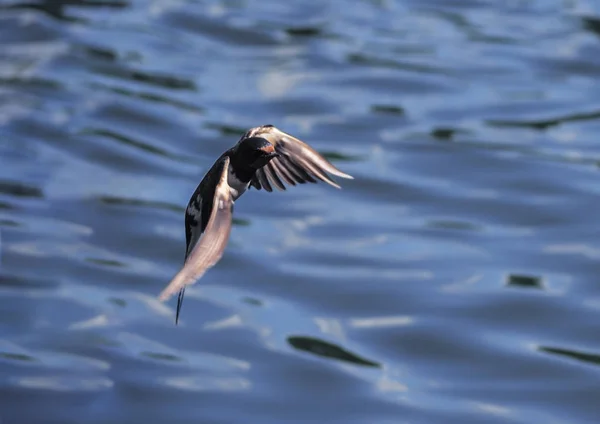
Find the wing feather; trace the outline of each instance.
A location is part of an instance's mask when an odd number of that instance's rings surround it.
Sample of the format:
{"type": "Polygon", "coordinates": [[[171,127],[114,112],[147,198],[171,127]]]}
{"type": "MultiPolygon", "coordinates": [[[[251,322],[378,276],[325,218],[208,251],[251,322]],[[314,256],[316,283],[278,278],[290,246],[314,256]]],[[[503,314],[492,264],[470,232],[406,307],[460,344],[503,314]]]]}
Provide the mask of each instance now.
{"type": "MultiPolygon", "coordinates": [[[[285,181],[287,183],[291,185],[296,185],[296,182],[292,174],[283,166],[278,162],[274,162],[272,161],[268,164],[270,165],[274,168],[273,171],[274,172],[282,177],[285,181]]],[[[285,185],[284,188],[285,190],[285,185]]]]}
{"type": "Polygon", "coordinates": [[[267,163],[262,169],[263,169],[270,183],[274,186],[279,190],[282,191],[286,190],[285,187],[271,163],[267,163]]]}
{"type": "Polygon", "coordinates": [[[271,193],[273,186],[281,190],[286,190],[282,180],[291,185],[302,184],[308,182],[314,183],[321,180],[337,188],[341,188],[328,174],[347,179],[353,179],[353,177],[339,170],[326,159],[311,147],[302,141],[272,126],[265,126],[252,129],[247,134],[264,138],[274,145],[275,149],[279,156],[271,160],[268,165],[256,171],[251,184],[259,190],[263,188],[271,193]]]}
{"type": "Polygon", "coordinates": [[[307,182],[316,183],[317,181],[312,178],[307,172],[283,155],[278,158],[278,163],[281,163],[281,165],[290,171],[295,176],[296,182],[303,184],[307,182]]]}
{"type": "Polygon", "coordinates": [[[273,191],[271,186],[264,172],[263,173],[261,168],[260,170],[256,172],[254,178],[253,176],[253,181],[256,180],[259,186],[262,186],[267,192],[271,192],[273,191]]]}

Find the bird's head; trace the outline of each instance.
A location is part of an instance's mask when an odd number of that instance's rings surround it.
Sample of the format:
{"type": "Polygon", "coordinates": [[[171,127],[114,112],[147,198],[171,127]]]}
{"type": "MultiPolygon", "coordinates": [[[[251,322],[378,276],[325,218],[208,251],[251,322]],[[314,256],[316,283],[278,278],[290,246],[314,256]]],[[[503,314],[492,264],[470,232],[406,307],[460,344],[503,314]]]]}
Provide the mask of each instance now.
{"type": "Polygon", "coordinates": [[[250,137],[241,141],[238,147],[238,153],[249,163],[251,168],[255,169],[259,169],[266,165],[270,160],[280,155],[275,150],[274,145],[265,139],[260,137],[250,137]]]}

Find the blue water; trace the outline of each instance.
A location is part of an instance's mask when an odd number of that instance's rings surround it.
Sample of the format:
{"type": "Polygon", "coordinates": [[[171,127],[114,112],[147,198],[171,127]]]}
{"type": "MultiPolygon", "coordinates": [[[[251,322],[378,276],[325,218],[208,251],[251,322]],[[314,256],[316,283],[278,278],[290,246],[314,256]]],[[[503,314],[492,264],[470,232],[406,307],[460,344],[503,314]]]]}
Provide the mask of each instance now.
{"type": "Polygon", "coordinates": [[[366,423],[371,424],[422,423],[597,423],[600,416],[600,226],[600,143],[600,4],[594,1],[376,0],[367,1],[115,0],[0,1],[0,420],[1,424],[92,423],[366,423]],[[191,193],[215,159],[250,127],[270,123],[308,142],[356,178],[337,190],[324,184],[294,187],[283,193],[248,192],[236,204],[234,229],[223,260],[187,293],[180,326],[174,326],[175,299],[163,305],[155,298],[184,261],[183,211],[191,193]]]}

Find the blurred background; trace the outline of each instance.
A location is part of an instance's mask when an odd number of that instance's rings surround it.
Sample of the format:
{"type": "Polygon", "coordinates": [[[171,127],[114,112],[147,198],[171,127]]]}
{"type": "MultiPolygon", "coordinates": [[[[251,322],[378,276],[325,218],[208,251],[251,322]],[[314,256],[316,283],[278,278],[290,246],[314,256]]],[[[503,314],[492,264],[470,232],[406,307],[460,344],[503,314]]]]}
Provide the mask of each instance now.
{"type": "Polygon", "coordinates": [[[600,4],[594,0],[313,0],[284,2],[272,0],[4,0],[0,2],[0,230],[2,243],[0,277],[0,420],[1,424],[90,423],[352,423],[385,424],[408,423],[597,423],[600,412],[599,166],[600,162],[600,4]],[[175,299],[161,305],[155,298],[182,263],[185,245],[183,213],[189,197],[214,160],[248,128],[271,123],[311,144],[356,180],[342,182],[342,191],[323,184],[294,187],[283,193],[248,192],[236,205],[234,230],[223,260],[187,293],[179,327],[174,326],[175,299]]]}

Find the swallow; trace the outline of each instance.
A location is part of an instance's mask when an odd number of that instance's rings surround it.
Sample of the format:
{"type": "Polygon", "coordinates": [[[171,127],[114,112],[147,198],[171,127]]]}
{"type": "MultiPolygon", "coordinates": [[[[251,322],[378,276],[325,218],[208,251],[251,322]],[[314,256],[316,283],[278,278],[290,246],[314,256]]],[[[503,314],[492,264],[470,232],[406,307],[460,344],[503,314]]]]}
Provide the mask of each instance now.
{"type": "Polygon", "coordinates": [[[176,314],[176,325],[178,322],[186,286],[193,284],[201,278],[205,272],[219,261],[223,254],[231,232],[234,202],[250,187],[272,193],[274,187],[280,190],[286,190],[286,185],[325,182],[336,188],[341,188],[328,174],[347,179],[353,179],[353,177],[339,170],[310,146],[302,141],[278,129],[272,125],[263,125],[249,130],[241,137],[237,144],[222,154],[205,175],[190,198],[185,214],[186,250],[184,265],[158,297],[163,302],[178,292],[178,300],[176,314]]]}

